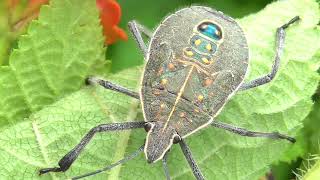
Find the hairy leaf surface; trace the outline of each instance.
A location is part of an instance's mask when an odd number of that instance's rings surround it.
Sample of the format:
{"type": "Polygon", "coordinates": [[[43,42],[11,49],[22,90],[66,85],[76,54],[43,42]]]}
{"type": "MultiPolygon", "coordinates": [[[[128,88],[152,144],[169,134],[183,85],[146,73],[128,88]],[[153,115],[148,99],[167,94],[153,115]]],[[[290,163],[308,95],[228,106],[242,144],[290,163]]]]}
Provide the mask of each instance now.
{"type": "MultiPolygon", "coordinates": [[[[136,150],[144,141],[146,134],[142,129],[123,132],[101,133],[95,137],[71,168],[65,173],[52,173],[39,177],[36,172],[41,168],[56,166],[60,158],[76,145],[86,132],[97,124],[104,123],[132,121],[142,120],[138,101],[115,92],[98,87],[86,87],[79,91],[38,112],[34,113],[26,121],[13,121],[16,123],[0,132],[0,176],[9,179],[17,177],[27,179],[35,178],[48,179],[63,179],[95,170],[123,158],[127,154],[136,150]]],[[[246,81],[253,79],[269,72],[273,61],[276,28],[282,25],[298,14],[302,20],[288,29],[285,52],[276,79],[269,84],[244,92],[240,92],[231,99],[217,119],[232,124],[252,130],[267,132],[277,131],[294,136],[302,126],[302,122],[308,114],[312,106],[311,96],[315,91],[320,77],[316,72],[320,63],[314,56],[320,47],[320,32],[316,27],[319,17],[319,5],[314,1],[289,0],[276,2],[268,6],[262,11],[239,20],[247,35],[251,55],[250,69],[246,81]]],[[[187,138],[187,142],[190,146],[195,158],[207,179],[257,179],[266,172],[270,164],[277,161],[285,150],[293,146],[286,141],[269,139],[240,137],[220,129],[210,127],[187,138]]],[[[145,159],[143,153],[139,157],[120,167],[93,177],[93,179],[165,179],[161,163],[148,164],[145,159]]],[[[170,172],[173,179],[194,179],[189,167],[178,146],[174,146],[168,155],[170,172]]],[[[107,77],[106,78],[133,90],[137,90],[141,73],[141,68],[132,68],[107,77]]],[[[54,92],[61,92],[63,88],[59,88],[64,81],[57,81],[49,78],[44,82],[52,82],[45,86],[41,86],[40,90],[44,88],[51,91],[45,91],[49,97],[54,97],[54,92]]],[[[66,0],[55,0],[56,4],[41,13],[41,17],[51,17],[50,9],[69,8],[72,12],[76,7],[65,5],[66,0]]],[[[33,112],[40,108],[37,103],[31,103],[25,111],[33,112]]],[[[77,10],[80,14],[85,11],[83,7],[86,1],[77,1],[77,10]]],[[[60,75],[48,67],[43,73],[60,75]]],[[[29,32],[37,33],[36,27],[38,23],[34,23],[29,32]]],[[[13,70],[9,68],[5,68],[8,72],[7,78],[17,78],[9,75],[13,70]]],[[[26,87],[39,88],[36,83],[26,87]]],[[[59,59],[62,64],[69,60],[65,59],[59,59]]],[[[87,58],[97,57],[92,53],[87,58]]],[[[81,66],[76,71],[84,71],[81,66]]],[[[26,57],[25,52],[18,56],[26,57]]],[[[89,36],[90,32],[81,36],[89,36]]],[[[66,25],[62,20],[61,26],[66,25]]],[[[65,16],[66,21],[70,17],[65,16]]],[[[66,74],[74,72],[70,70],[66,74]]],[[[58,49],[56,53],[61,53],[58,49]]]]}
{"type": "Polygon", "coordinates": [[[20,38],[17,49],[14,49],[10,56],[9,65],[0,67],[0,128],[7,125],[12,125],[30,116],[30,114],[38,111],[46,105],[51,104],[63,96],[79,89],[83,84],[83,79],[88,75],[93,65],[104,59],[103,39],[94,2],[87,1],[80,3],[74,0],[52,0],[51,7],[43,6],[39,19],[31,23],[27,33],[20,38]]]}

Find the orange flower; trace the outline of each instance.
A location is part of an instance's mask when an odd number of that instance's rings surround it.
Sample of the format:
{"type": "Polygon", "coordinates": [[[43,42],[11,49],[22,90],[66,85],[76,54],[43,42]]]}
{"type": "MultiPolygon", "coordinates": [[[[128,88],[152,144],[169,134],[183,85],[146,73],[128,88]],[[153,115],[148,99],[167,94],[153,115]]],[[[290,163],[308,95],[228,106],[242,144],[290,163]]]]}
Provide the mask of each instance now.
{"type": "Polygon", "coordinates": [[[35,11],[39,12],[41,5],[46,4],[50,3],[49,2],[49,0],[29,0],[28,4],[27,11],[35,11]]]}
{"type": "MultiPolygon", "coordinates": [[[[21,15],[19,19],[19,20],[12,24],[11,23],[12,29],[13,31],[17,31],[24,27],[27,24],[32,20],[38,17],[39,12],[41,5],[50,3],[49,2],[49,0],[29,0],[27,6],[21,15]]],[[[15,8],[20,2],[20,0],[7,0],[7,4],[9,5],[10,11],[13,11],[15,8]]]]}
{"type": "MultiPolygon", "coordinates": [[[[106,38],[105,44],[109,45],[116,42],[118,39],[124,40],[128,39],[127,35],[124,30],[119,27],[118,26],[121,16],[121,8],[119,4],[114,0],[96,0],[96,4],[100,12],[101,25],[103,26],[103,33],[106,38]]],[[[23,13],[21,18],[13,25],[13,30],[18,30],[25,26],[29,22],[34,19],[38,16],[41,5],[49,3],[49,0],[29,0],[27,7],[23,13]]],[[[8,8],[14,9],[20,1],[18,0],[7,0],[8,8]]]]}
{"type": "Polygon", "coordinates": [[[14,9],[20,2],[20,0],[7,0],[6,3],[7,7],[11,9],[14,9]]]}
{"type": "Polygon", "coordinates": [[[128,39],[127,35],[124,30],[117,26],[119,24],[121,16],[121,9],[119,4],[114,0],[96,0],[96,3],[100,11],[100,15],[101,23],[103,27],[103,32],[106,38],[106,39],[105,43],[109,45],[115,42],[120,39],[124,40],[128,39]]]}

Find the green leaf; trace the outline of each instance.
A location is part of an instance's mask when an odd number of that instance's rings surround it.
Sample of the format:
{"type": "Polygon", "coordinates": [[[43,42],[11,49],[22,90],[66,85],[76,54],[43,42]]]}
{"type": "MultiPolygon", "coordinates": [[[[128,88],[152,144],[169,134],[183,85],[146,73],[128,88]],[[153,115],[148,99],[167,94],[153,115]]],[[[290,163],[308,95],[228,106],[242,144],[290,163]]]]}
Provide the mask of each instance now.
{"type": "MultiPolygon", "coordinates": [[[[282,158],[281,161],[290,163],[290,161],[295,160],[299,157],[303,157],[306,155],[314,154],[315,153],[319,153],[318,151],[319,149],[318,144],[320,139],[318,118],[319,119],[320,118],[320,114],[319,107],[320,109],[319,100],[319,96],[320,95],[316,94],[313,97],[314,103],[311,109],[312,110],[306,118],[304,119],[303,124],[303,128],[299,130],[298,134],[296,136],[297,142],[289,149],[284,153],[282,158]]],[[[312,59],[316,61],[315,63],[318,64],[320,63],[319,58],[320,60],[320,51],[317,52],[317,53],[312,59]]],[[[319,65],[315,66],[319,68],[319,65]]]]}
{"type": "MultiPolygon", "coordinates": [[[[98,87],[87,87],[35,113],[27,120],[18,122],[0,132],[0,154],[1,164],[0,174],[3,178],[22,177],[26,179],[63,179],[98,169],[118,160],[137,149],[144,141],[146,134],[142,129],[123,132],[102,133],[97,135],[69,170],[65,173],[52,173],[39,177],[36,172],[41,168],[56,166],[60,158],[76,145],[86,132],[91,128],[100,123],[122,122],[142,119],[138,105],[138,101],[115,92],[98,87]]],[[[301,17],[302,21],[291,26],[287,31],[286,49],[276,79],[269,84],[244,92],[240,92],[232,98],[217,119],[252,130],[268,132],[277,131],[294,136],[302,126],[302,122],[311,110],[312,105],[311,96],[315,91],[320,77],[316,72],[320,64],[319,59],[314,59],[314,55],[320,48],[320,34],[319,29],[315,28],[320,15],[318,4],[314,1],[289,0],[272,3],[259,13],[252,15],[239,20],[247,35],[251,54],[250,71],[247,81],[270,71],[273,60],[276,28],[285,23],[296,15],[301,17]]],[[[240,137],[220,129],[208,128],[187,138],[187,142],[190,146],[195,158],[207,179],[257,179],[266,172],[270,164],[277,161],[291,144],[282,140],[240,137]]],[[[165,179],[161,163],[148,164],[145,159],[143,153],[140,156],[124,165],[107,172],[94,176],[93,179],[165,179]]],[[[169,155],[169,162],[170,173],[173,179],[194,179],[189,167],[178,146],[174,146],[169,155]]],[[[138,89],[141,68],[132,68],[106,78],[131,89],[138,89]]],[[[66,8],[62,0],[56,0],[57,7],[66,8]]],[[[78,13],[85,11],[85,8],[77,8],[78,13]]],[[[62,82],[54,82],[58,85],[62,82]]]]}
{"type": "MultiPolygon", "coordinates": [[[[118,122],[133,121],[135,118],[138,101],[124,95],[101,88],[85,88],[65,98],[48,108],[46,108],[31,116],[27,121],[21,122],[12,127],[5,130],[0,133],[0,152],[1,164],[0,177],[9,179],[13,176],[33,179],[39,177],[37,171],[41,168],[55,166],[59,158],[78,142],[81,137],[92,127],[99,124],[107,122],[118,122]]],[[[76,164],[65,175],[61,173],[41,176],[43,178],[60,179],[69,176],[81,173],[101,167],[114,161],[122,157],[128,143],[128,133],[111,133],[109,134],[103,134],[97,135],[87,148],[85,153],[80,156],[82,160],[80,164],[76,164]]],[[[130,87],[134,87],[139,77],[139,73],[140,69],[134,69],[109,77],[113,81],[130,87]]]]}
{"type": "MultiPolygon", "coordinates": [[[[304,130],[304,139],[308,145],[306,149],[307,152],[303,158],[300,168],[295,172],[299,174],[300,179],[310,180],[314,180],[319,179],[320,175],[320,160],[319,156],[320,152],[320,148],[319,144],[320,140],[319,125],[320,113],[319,108],[320,110],[320,102],[317,96],[317,100],[314,105],[313,109],[309,115],[306,119],[304,125],[305,125],[304,130]]],[[[319,55],[318,57],[320,57],[320,52],[319,55]]]]}
{"type": "Polygon", "coordinates": [[[51,6],[43,6],[39,19],[31,23],[27,33],[21,37],[17,48],[11,53],[9,61],[9,66],[1,66],[0,71],[0,128],[7,125],[12,125],[30,116],[30,114],[38,111],[45,106],[51,104],[65,95],[80,89],[83,84],[83,81],[90,71],[93,65],[104,59],[103,39],[99,25],[98,13],[96,11],[94,3],[87,1],[80,3],[74,0],[57,0],[51,2],[51,6]]]}
{"type": "MultiPolygon", "coordinates": [[[[320,126],[319,122],[320,116],[320,103],[319,98],[314,105],[313,108],[312,112],[309,115],[305,121],[305,125],[304,129],[305,135],[305,140],[308,144],[308,146],[307,150],[309,154],[320,154],[320,148],[319,144],[320,140],[320,134],[319,130],[320,126]]],[[[319,59],[320,57],[320,52],[318,57],[319,59]]]]}
{"type": "MultiPolygon", "coordinates": [[[[274,164],[272,168],[272,172],[275,179],[289,179],[296,175],[298,179],[302,179],[303,175],[307,174],[311,168],[319,159],[318,157],[319,153],[319,147],[320,137],[319,130],[320,126],[318,122],[320,118],[320,110],[319,112],[320,107],[319,94],[317,93],[311,98],[315,101],[313,105],[312,110],[309,114],[305,119],[303,123],[304,127],[300,130],[296,136],[297,142],[283,154],[283,156],[281,159],[281,163],[274,164]]],[[[320,52],[319,50],[313,59],[320,59],[320,52]]],[[[319,93],[319,87],[318,90],[319,93]]]]}

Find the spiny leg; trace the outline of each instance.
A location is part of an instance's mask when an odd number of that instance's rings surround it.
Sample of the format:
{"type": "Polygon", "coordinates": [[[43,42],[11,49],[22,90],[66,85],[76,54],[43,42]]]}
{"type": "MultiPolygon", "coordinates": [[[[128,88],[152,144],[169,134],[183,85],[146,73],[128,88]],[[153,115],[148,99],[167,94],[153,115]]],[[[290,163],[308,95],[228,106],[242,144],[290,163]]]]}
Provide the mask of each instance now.
{"type": "Polygon", "coordinates": [[[185,157],[188,162],[188,163],[191,168],[193,173],[197,180],[204,180],[204,177],[201,172],[198,166],[192,156],[192,154],[189,148],[186,143],[185,143],[183,139],[181,139],[181,142],[180,140],[179,144],[185,157]]]}
{"type": "Polygon", "coordinates": [[[132,91],[126,88],[116,84],[110,82],[106,80],[100,79],[96,77],[88,77],[86,80],[86,84],[90,85],[93,84],[98,84],[102,86],[107,89],[113,90],[127,95],[137,99],[139,99],[139,93],[132,91]]]}
{"type": "Polygon", "coordinates": [[[58,163],[59,167],[47,168],[42,169],[39,171],[40,175],[43,174],[50,172],[62,172],[66,171],[77,158],[78,156],[85,147],[93,137],[96,133],[110,131],[115,131],[126,130],[130,129],[143,128],[145,124],[145,122],[126,122],[124,123],[120,123],[102,124],[95,127],[90,130],[83,138],[78,145],[77,145],[62,158],[58,163]]]}
{"type": "Polygon", "coordinates": [[[275,76],[279,68],[280,64],[280,58],[283,52],[285,40],[285,29],[289,27],[292,24],[300,19],[299,16],[296,16],[287,23],[278,28],[276,34],[276,46],[274,62],[272,68],[271,72],[266,75],[263,76],[249,82],[244,83],[240,86],[239,90],[245,90],[249,89],[266,84],[270,82],[275,76]]]}
{"type": "Polygon", "coordinates": [[[139,149],[125,157],[117,162],[103,168],[86,174],[79,176],[74,177],[72,178],[73,180],[78,179],[79,179],[90,176],[95,175],[102,172],[110,170],[115,167],[121,164],[123,164],[136,157],[143,151],[145,145],[142,145],[139,149]]]}
{"type": "Polygon", "coordinates": [[[210,124],[213,126],[219,128],[224,129],[231,132],[238,134],[242,136],[255,137],[261,137],[277,139],[284,139],[289,141],[292,143],[294,143],[296,140],[292,137],[278,133],[279,132],[268,133],[262,132],[258,132],[247,130],[243,128],[237,127],[231,125],[216,121],[214,121],[210,124]]]}
{"type": "Polygon", "coordinates": [[[162,160],[163,167],[165,174],[167,180],[170,180],[170,175],[169,170],[167,165],[167,161],[168,151],[164,156],[162,160]]]}
{"type": "Polygon", "coordinates": [[[138,23],[135,21],[130,21],[128,24],[129,28],[133,35],[138,45],[140,50],[141,50],[143,54],[145,59],[146,59],[147,53],[147,46],[144,41],[142,37],[142,33],[148,37],[149,38],[153,37],[152,36],[152,32],[142,25],[138,23]]]}

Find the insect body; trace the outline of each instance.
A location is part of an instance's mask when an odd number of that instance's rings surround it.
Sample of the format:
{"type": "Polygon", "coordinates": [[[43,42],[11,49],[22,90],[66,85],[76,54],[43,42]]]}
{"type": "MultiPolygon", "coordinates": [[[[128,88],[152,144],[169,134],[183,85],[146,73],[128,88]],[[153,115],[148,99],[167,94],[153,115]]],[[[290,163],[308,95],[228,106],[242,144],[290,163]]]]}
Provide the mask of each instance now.
{"type": "Polygon", "coordinates": [[[146,121],[153,122],[146,141],[145,152],[148,160],[152,162],[162,158],[165,152],[172,144],[174,136],[178,136],[184,138],[211,123],[220,110],[232,94],[236,91],[243,80],[248,66],[248,46],[243,32],[239,25],[233,20],[216,11],[207,11],[200,7],[193,7],[180,10],[163,21],[154,33],[149,48],[149,52],[146,66],[142,82],[141,95],[141,100],[146,121]],[[159,138],[163,142],[158,144],[159,138]]]}
{"type": "Polygon", "coordinates": [[[273,79],[279,67],[280,57],[283,47],[285,34],[284,30],[291,24],[299,19],[299,17],[294,18],[282,26],[278,28],[276,35],[277,43],[276,54],[272,71],[268,74],[246,83],[242,83],[248,68],[248,48],[245,36],[239,25],[231,18],[219,12],[207,7],[193,6],[181,10],[167,17],[153,33],[141,25],[133,21],[128,24],[147,62],[141,83],[141,89],[139,94],[120,86],[104,80],[93,77],[87,79],[88,84],[98,84],[108,89],[120,92],[141,100],[144,117],[144,121],[135,122],[104,124],[97,126],[90,130],[80,143],[76,146],[59,161],[59,167],[41,169],[39,174],[64,171],[68,169],[95,134],[99,132],[143,128],[147,130],[146,142],[135,152],[116,163],[97,171],[73,178],[75,179],[90,176],[110,169],[135,157],[144,150],[148,163],[155,162],[162,159],[163,165],[167,179],[171,179],[166,165],[166,155],[173,143],[179,143],[196,179],[205,179],[193,158],[190,150],[184,140],[189,135],[209,125],[217,128],[221,128],[243,136],[285,139],[291,142],[296,140],[291,137],[277,133],[267,133],[251,131],[220,122],[215,119],[223,107],[232,95],[239,90],[245,90],[268,83],[273,79]],[[148,50],[143,40],[141,33],[143,33],[151,38],[148,50]]]}

